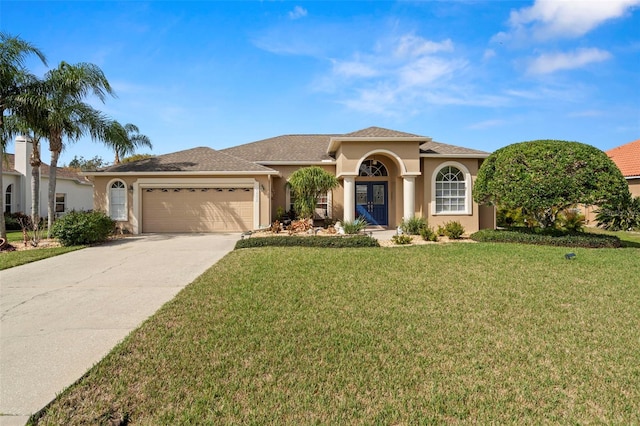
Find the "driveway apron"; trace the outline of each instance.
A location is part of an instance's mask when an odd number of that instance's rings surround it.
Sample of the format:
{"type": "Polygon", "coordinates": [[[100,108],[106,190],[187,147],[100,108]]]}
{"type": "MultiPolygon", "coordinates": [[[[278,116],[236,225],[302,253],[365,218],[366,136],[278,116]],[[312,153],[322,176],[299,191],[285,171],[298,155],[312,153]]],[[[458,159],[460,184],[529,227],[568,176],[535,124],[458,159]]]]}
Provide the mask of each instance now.
{"type": "Polygon", "coordinates": [[[24,424],[30,415],[40,410],[102,358],[119,342],[188,284],[233,249],[239,234],[154,234],[126,238],[6,270],[0,272],[0,425],[24,424]]]}

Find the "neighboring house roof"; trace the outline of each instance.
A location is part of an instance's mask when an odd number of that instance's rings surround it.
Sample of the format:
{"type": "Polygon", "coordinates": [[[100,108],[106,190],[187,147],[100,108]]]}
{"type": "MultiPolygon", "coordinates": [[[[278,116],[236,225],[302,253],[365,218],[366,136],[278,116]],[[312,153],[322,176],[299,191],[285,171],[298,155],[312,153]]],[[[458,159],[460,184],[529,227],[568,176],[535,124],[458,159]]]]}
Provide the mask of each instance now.
{"type": "Polygon", "coordinates": [[[206,147],[199,147],[168,154],[156,156],[108,167],[96,172],[87,172],[88,175],[96,175],[107,173],[136,172],[140,173],[159,172],[206,172],[235,173],[250,172],[254,174],[277,174],[277,171],[249,161],[206,147]]]}
{"type": "Polygon", "coordinates": [[[624,177],[635,177],[640,176],[640,139],[606,151],[606,154],[611,158],[621,171],[624,177]]]}
{"type": "MultiPolygon", "coordinates": [[[[91,185],[91,182],[86,179],[81,173],[74,169],[63,167],[58,167],[56,170],[56,179],[65,179],[72,180],[79,184],[91,185]]],[[[6,172],[14,174],[19,174],[15,169],[15,154],[5,154],[5,159],[3,165],[3,172],[6,172]]],[[[50,175],[50,166],[43,162],[40,167],[40,176],[48,178],[50,175]]]]}

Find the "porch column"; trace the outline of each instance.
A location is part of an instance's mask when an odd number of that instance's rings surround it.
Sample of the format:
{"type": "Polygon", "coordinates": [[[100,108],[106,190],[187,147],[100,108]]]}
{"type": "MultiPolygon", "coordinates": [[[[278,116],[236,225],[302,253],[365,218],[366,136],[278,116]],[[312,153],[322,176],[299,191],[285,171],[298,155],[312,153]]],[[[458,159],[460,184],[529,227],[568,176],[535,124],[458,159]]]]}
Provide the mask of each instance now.
{"type": "Polygon", "coordinates": [[[344,198],[343,203],[344,209],[343,220],[346,222],[352,222],[355,218],[355,176],[344,176],[344,198]]]}
{"type": "Polygon", "coordinates": [[[404,202],[403,209],[403,218],[406,220],[414,217],[415,213],[415,176],[403,176],[403,198],[404,202]]]}

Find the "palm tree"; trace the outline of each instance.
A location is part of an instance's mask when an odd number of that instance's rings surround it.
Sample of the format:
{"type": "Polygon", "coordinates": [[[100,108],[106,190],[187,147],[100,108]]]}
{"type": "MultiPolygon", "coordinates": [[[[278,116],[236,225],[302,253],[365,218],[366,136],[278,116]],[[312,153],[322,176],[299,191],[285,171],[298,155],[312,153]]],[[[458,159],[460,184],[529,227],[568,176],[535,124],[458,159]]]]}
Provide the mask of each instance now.
{"type": "Polygon", "coordinates": [[[47,137],[51,154],[48,196],[48,230],[50,236],[55,214],[56,175],[58,159],[63,148],[65,139],[74,142],[87,134],[94,139],[103,139],[106,126],[106,120],[102,113],[85,102],[85,98],[92,94],[104,102],[107,94],[113,95],[113,90],[101,69],[95,65],[87,63],[72,65],[61,61],[59,66],[46,74],[43,82],[44,92],[43,106],[45,113],[38,130],[47,137]]]}
{"type": "Polygon", "coordinates": [[[150,140],[146,135],[140,134],[139,129],[136,125],[129,123],[123,126],[117,120],[111,120],[107,125],[103,137],[105,145],[114,150],[115,154],[114,164],[120,164],[121,159],[126,156],[133,155],[138,147],[146,146],[151,149],[153,148],[150,140]]]}
{"type": "MultiPolygon", "coordinates": [[[[3,157],[8,141],[13,138],[17,130],[15,126],[5,125],[5,112],[16,115],[20,115],[25,107],[30,103],[31,97],[30,89],[37,80],[35,76],[30,73],[25,66],[25,62],[28,56],[35,55],[46,65],[46,59],[42,52],[31,44],[17,37],[12,36],[0,31],[0,157],[3,157]]],[[[0,205],[1,209],[0,216],[0,238],[6,242],[6,230],[4,216],[4,194],[0,194],[0,205]]],[[[0,193],[4,189],[2,181],[2,162],[0,158],[0,193]]]]}
{"type": "Polygon", "coordinates": [[[312,220],[315,210],[316,201],[319,196],[337,187],[339,183],[336,177],[318,166],[312,166],[296,170],[289,178],[289,184],[295,195],[295,209],[298,213],[300,218],[312,220]]]}

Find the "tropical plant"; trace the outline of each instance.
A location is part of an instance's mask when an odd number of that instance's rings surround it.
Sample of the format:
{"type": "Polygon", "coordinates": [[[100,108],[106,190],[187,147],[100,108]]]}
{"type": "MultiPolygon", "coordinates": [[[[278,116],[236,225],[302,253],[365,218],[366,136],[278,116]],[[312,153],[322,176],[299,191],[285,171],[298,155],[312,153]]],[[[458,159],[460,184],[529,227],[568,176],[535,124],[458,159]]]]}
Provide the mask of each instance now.
{"type": "Polygon", "coordinates": [[[97,155],[90,159],[86,159],[82,156],[75,156],[69,163],[67,167],[81,171],[92,171],[97,170],[107,165],[107,164],[101,157],[97,155]]]}
{"type": "Polygon", "coordinates": [[[558,217],[558,227],[567,231],[574,232],[579,232],[583,230],[586,220],[585,216],[575,209],[565,209],[558,217]]]}
{"type": "Polygon", "coordinates": [[[550,140],[539,140],[513,144],[497,150],[484,161],[479,171],[474,187],[474,199],[480,204],[499,205],[510,209],[521,208],[524,215],[532,215],[542,228],[553,225],[559,213],[565,209],[577,204],[599,204],[620,199],[629,191],[627,184],[620,171],[609,157],[597,148],[577,142],[550,140]]]}
{"type": "Polygon", "coordinates": [[[62,61],[58,67],[47,72],[42,83],[42,94],[39,105],[42,112],[34,130],[47,137],[51,154],[48,196],[48,228],[50,237],[55,213],[56,174],[58,159],[63,148],[65,139],[73,142],[87,134],[94,139],[103,139],[106,128],[106,120],[103,114],[84,101],[90,95],[96,96],[99,100],[104,101],[107,94],[114,95],[111,87],[103,72],[95,65],[87,63],[71,64],[62,61]]]}
{"type": "Polygon", "coordinates": [[[465,231],[463,227],[460,222],[456,221],[449,221],[444,226],[444,235],[452,239],[460,239],[465,231]]]}
{"type": "Polygon", "coordinates": [[[294,208],[301,218],[308,219],[312,219],[315,211],[316,200],[321,195],[337,187],[339,182],[334,175],[317,166],[298,168],[289,178],[288,182],[295,198],[294,204],[294,208]]]}
{"type": "Polygon", "coordinates": [[[123,157],[135,154],[136,149],[145,146],[152,149],[152,145],[150,140],[147,136],[140,133],[139,129],[136,125],[129,123],[125,124],[124,126],[114,119],[107,123],[104,134],[102,138],[103,142],[115,152],[114,165],[120,164],[123,157]]]}
{"type": "MultiPolygon", "coordinates": [[[[38,57],[42,63],[46,65],[46,58],[39,49],[19,37],[11,36],[4,32],[0,32],[0,157],[3,157],[8,142],[17,132],[17,128],[6,125],[5,114],[20,116],[31,104],[31,94],[32,88],[37,79],[34,75],[29,72],[25,65],[27,58],[32,55],[38,57]]],[[[0,238],[6,241],[6,233],[4,215],[0,215],[0,238]]],[[[0,161],[0,188],[3,188],[2,179],[2,161],[0,161]]],[[[4,197],[0,197],[0,208],[4,212],[4,197]]]]}
{"type": "Polygon", "coordinates": [[[420,235],[421,230],[427,227],[427,222],[426,218],[414,216],[408,219],[403,219],[400,225],[400,227],[403,233],[411,235],[420,235]]]}
{"type": "Polygon", "coordinates": [[[617,202],[603,204],[596,212],[596,218],[599,227],[612,231],[640,229],[640,196],[636,197],[630,195],[617,202]]]}
{"type": "Polygon", "coordinates": [[[401,235],[396,235],[392,236],[392,242],[397,245],[406,245],[411,244],[413,240],[411,236],[406,234],[399,234],[401,235]]]}
{"type": "Polygon", "coordinates": [[[426,226],[420,230],[420,236],[426,241],[438,242],[438,235],[433,229],[433,228],[426,226]]]}
{"type": "Polygon", "coordinates": [[[367,221],[361,216],[352,221],[346,221],[342,223],[342,227],[346,235],[347,234],[357,234],[361,232],[369,225],[367,221]]]}

